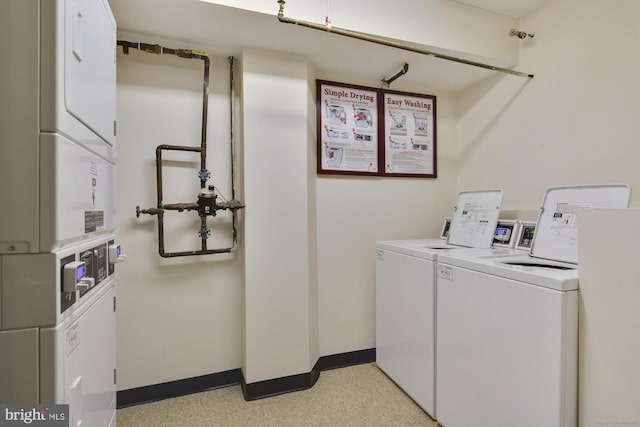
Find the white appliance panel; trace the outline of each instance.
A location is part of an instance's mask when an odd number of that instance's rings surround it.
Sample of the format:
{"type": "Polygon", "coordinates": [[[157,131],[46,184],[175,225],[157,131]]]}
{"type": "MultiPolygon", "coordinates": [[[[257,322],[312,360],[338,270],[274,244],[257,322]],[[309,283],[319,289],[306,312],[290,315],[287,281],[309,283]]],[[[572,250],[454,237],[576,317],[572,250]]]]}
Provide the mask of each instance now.
{"type": "MultiPolygon", "coordinates": [[[[80,244],[64,248],[53,253],[31,254],[21,254],[0,256],[0,283],[2,287],[1,312],[3,329],[14,329],[49,326],[53,326],[59,323],[67,316],[79,308],[73,309],[77,302],[66,311],[63,306],[66,296],[62,292],[61,278],[62,274],[62,261],[70,257],[75,261],[80,261],[80,255],[96,248],[104,246],[106,252],[107,243],[115,239],[112,234],[94,240],[84,241],[80,244]]],[[[91,299],[94,291],[92,290],[80,298],[80,302],[91,299]]],[[[105,280],[112,276],[113,271],[103,271],[99,274],[106,275],[105,280]]],[[[96,289],[100,283],[95,282],[96,289]]]]}
{"type": "Polygon", "coordinates": [[[556,261],[538,259],[527,255],[524,250],[495,249],[491,251],[476,253],[468,252],[450,252],[442,255],[439,260],[446,264],[453,263],[458,266],[476,270],[481,269],[483,272],[501,277],[562,291],[574,290],[578,289],[578,276],[575,264],[563,263],[556,261]]]}
{"type": "Polygon", "coordinates": [[[41,64],[40,131],[60,133],[69,137],[110,161],[115,161],[115,83],[116,25],[106,0],[54,0],[41,3],[41,64]],[[66,88],[68,82],[72,87],[66,88]]]}
{"type": "Polygon", "coordinates": [[[38,328],[12,331],[0,331],[0,386],[0,401],[4,404],[23,404],[38,401],[38,373],[38,328]]]}
{"type": "Polygon", "coordinates": [[[502,190],[483,190],[481,191],[466,191],[459,193],[454,213],[451,222],[447,242],[453,245],[478,248],[490,248],[492,244],[499,217],[503,194],[502,190]]]}
{"type": "Polygon", "coordinates": [[[616,184],[614,185],[605,185],[554,187],[547,190],[544,197],[537,223],[536,230],[530,254],[535,257],[577,264],[577,213],[580,209],[589,208],[627,208],[630,198],[631,188],[625,184],[616,184]]]}
{"type": "Polygon", "coordinates": [[[0,262],[2,263],[0,280],[2,295],[2,326],[3,330],[36,327],[44,325],[56,325],[59,311],[59,290],[57,286],[56,275],[58,271],[56,254],[23,254],[9,255],[0,257],[0,262]]]}
{"type": "Polygon", "coordinates": [[[638,260],[638,243],[640,239],[640,208],[624,209],[597,209],[585,210],[578,213],[578,230],[580,237],[578,252],[580,271],[580,326],[579,345],[580,363],[579,384],[580,390],[579,423],[584,427],[613,425],[628,426],[640,425],[640,409],[638,390],[640,382],[640,367],[638,362],[640,351],[640,312],[637,305],[640,300],[640,264],[638,260]]]}
{"type": "MultiPolygon", "coordinates": [[[[111,145],[115,145],[115,133],[114,129],[116,106],[116,75],[115,70],[116,26],[109,7],[101,0],[65,0],[64,5],[65,12],[64,41],[64,104],[69,113],[111,145]]],[[[65,127],[60,122],[59,127],[65,127]]]]}
{"type": "Polygon", "coordinates": [[[434,262],[382,249],[377,249],[376,274],[376,364],[430,415],[435,417],[435,380],[434,376],[435,350],[435,313],[434,262]]]}
{"type": "Polygon", "coordinates": [[[41,250],[53,250],[70,242],[115,229],[115,166],[58,134],[41,134],[41,144],[40,205],[52,207],[40,210],[41,250]]]}
{"type": "Polygon", "coordinates": [[[114,308],[115,284],[114,280],[108,280],[92,297],[55,327],[42,330],[40,343],[42,354],[40,361],[40,368],[43,373],[40,395],[40,401],[44,403],[69,403],[71,425],[105,426],[110,424],[116,408],[115,373],[116,363],[115,342],[115,312],[114,308]]]}
{"type": "MultiPolygon", "coordinates": [[[[116,157],[115,140],[115,71],[116,27],[107,0],[13,0],[3,3],[0,18],[0,40],[19,40],[20,43],[6,43],[3,47],[3,73],[0,82],[0,94],[4,102],[0,107],[0,127],[3,131],[3,140],[0,146],[0,191],[3,195],[3,202],[0,208],[0,253],[34,253],[50,251],[56,245],[51,236],[68,236],[69,230],[52,230],[41,220],[55,207],[41,203],[53,199],[51,194],[43,194],[42,168],[53,171],[65,168],[67,164],[51,164],[55,158],[42,155],[42,135],[56,134],[113,165],[116,157]],[[50,234],[43,238],[41,232],[50,234]]],[[[73,238],[86,238],[83,232],[73,238]]]]}
{"type": "Polygon", "coordinates": [[[2,62],[0,84],[0,126],[2,133],[0,147],[0,192],[2,199],[0,206],[0,253],[37,252],[38,236],[38,214],[34,200],[38,191],[37,167],[38,163],[38,107],[39,83],[38,32],[34,30],[39,24],[38,1],[14,1],[2,2],[2,13],[0,13],[0,39],[5,41],[2,47],[2,62]],[[6,42],[10,40],[19,40],[19,43],[6,42]]]}
{"type": "Polygon", "coordinates": [[[437,343],[436,347],[437,385],[436,389],[438,421],[445,427],[487,426],[498,427],[575,427],[577,420],[577,291],[562,292],[439,262],[448,269],[447,277],[439,276],[437,287],[437,343]]]}
{"type": "Polygon", "coordinates": [[[0,148],[0,191],[3,195],[0,219],[0,401],[28,404],[70,403],[71,425],[105,426],[115,424],[115,296],[114,266],[108,263],[108,246],[114,243],[115,203],[116,25],[107,0],[11,0],[3,3],[0,15],[0,38],[4,40],[2,76],[0,80],[0,127],[4,131],[0,148]],[[64,264],[77,267],[77,292],[64,292],[61,281],[64,264]]]}

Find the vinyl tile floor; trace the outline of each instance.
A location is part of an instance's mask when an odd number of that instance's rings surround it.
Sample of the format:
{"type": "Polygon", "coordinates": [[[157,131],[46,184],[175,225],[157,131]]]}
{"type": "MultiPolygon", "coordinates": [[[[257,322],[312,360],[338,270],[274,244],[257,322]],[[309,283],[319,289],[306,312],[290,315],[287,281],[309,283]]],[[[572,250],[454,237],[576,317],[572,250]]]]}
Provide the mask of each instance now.
{"type": "Polygon", "coordinates": [[[117,410],[117,427],[179,427],[184,426],[195,427],[206,426],[239,427],[247,426],[256,427],[298,427],[307,426],[402,427],[417,426],[434,427],[438,425],[373,363],[369,363],[321,372],[317,383],[310,389],[252,401],[245,401],[240,386],[232,386],[117,410]]]}

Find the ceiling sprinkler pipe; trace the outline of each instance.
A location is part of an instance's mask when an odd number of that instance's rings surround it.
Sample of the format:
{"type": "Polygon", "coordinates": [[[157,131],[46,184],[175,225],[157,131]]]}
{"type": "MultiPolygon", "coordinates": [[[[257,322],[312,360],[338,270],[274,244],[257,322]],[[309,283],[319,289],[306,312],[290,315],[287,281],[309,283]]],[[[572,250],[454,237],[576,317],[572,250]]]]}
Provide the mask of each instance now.
{"type": "MultiPolygon", "coordinates": [[[[330,28],[331,33],[356,39],[412,52],[451,61],[504,73],[527,78],[533,78],[534,75],[505,68],[468,60],[415,47],[378,38],[369,34],[361,33],[334,27],[330,28]]],[[[310,22],[289,18],[284,15],[284,8],[285,0],[278,0],[279,8],[278,19],[281,23],[285,23],[297,25],[326,32],[327,26],[310,22]]]]}

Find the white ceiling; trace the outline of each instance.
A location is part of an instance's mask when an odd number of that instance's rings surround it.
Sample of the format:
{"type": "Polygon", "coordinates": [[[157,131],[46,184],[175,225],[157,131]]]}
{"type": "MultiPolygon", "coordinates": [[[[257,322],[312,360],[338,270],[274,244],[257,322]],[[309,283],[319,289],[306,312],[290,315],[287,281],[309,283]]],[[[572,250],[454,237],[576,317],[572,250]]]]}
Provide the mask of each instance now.
{"type": "Polygon", "coordinates": [[[540,6],[548,0],[451,0],[456,2],[478,7],[484,9],[516,18],[524,16],[540,6]]]}
{"type": "MultiPolygon", "coordinates": [[[[379,81],[395,74],[405,62],[410,64],[409,72],[401,78],[403,83],[446,91],[457,91],[496,73],[488,70],[432,57],[288,24],[279,23],[275,14],[269,15],[193,0],[109,0],[118,25],[118,33],[130,32],[142,35],[145,40],[128,40],[155,43],[155,38],[174,40],[184,44],[173,48],[201,48],[205,45],[213,55],[228,56],[239,56],[243,47],[251,47],[305,56],[319,72],[357,76],[364,81],[379,81]]],[[[527,8],[537,7],[544,0],[464,0],[460,2],[497,8],[513,3],[518,5],[519,14],[527,8]]]]}

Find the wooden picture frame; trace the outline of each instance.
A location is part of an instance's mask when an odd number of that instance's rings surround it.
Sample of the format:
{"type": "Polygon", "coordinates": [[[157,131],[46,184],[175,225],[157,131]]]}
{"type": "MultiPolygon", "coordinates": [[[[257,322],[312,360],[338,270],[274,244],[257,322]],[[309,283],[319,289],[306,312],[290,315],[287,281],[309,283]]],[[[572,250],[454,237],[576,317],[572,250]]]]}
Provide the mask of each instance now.
{"type": "Polygon", "coordinates": [[[397,177],[437,178],[437,141],[436,96],[366,87],[322,80],[317,80],[316,114],[317,130],[317,174],[329,174],[397,177]]]}
{"type": "Polygon", "coordinates": [[[381,158],[379,133],[380,131],[378,110],[379,106],[379,93],[377,89],[361,86],[318,80],[317,85],[316,113],[317,117],[317,174],[342,174],[379,176],[381,172],[380,163],[381,158]]]}
{"type": "Polygon", "coordinates": [[[382,105],[379,112],[384,117],[380,119],[384,127],[381,133],[383,140],[383,165],[382,176],[437,178],[437,139],[436,96],[386,90],[382,90],[380,96],[382,105]]]}

